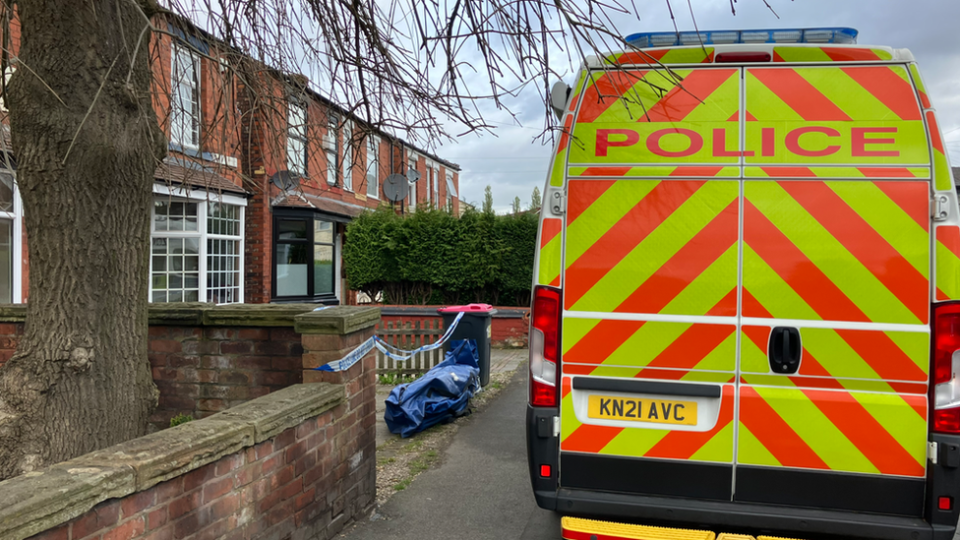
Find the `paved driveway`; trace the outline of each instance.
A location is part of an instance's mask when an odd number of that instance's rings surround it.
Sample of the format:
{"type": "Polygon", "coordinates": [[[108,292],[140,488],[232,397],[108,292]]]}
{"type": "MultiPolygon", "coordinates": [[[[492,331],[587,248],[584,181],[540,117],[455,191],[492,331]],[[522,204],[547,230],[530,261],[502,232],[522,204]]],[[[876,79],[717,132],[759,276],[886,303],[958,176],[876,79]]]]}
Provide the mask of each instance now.
{"type": "Polygon", "coordinates": [[[455,537],[473,540],[547,539],[556,540],[560,538],[559,517],[554,513],[539,509],[534,501],[528,478],[524,433],[525,374],[521,369],[504,389],[501,396],[459,430],[455,440],[447,450],[440,465],[418,476],[409,488],[395,494],[380,510],[382,519],[363,523],[343,536],[349,540],[377,540],[398,539],[421,540],[448,540],[455,537]]]}

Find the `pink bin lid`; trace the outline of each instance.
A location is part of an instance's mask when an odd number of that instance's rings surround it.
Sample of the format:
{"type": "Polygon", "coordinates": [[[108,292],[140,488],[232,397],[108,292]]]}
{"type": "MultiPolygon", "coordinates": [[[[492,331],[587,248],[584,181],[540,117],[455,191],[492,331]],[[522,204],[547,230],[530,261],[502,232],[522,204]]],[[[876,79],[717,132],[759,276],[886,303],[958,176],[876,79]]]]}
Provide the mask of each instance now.
{"type": "Polygon", "coordinates": [[[472,304],[457,306],[451,306],[444,308],[438,309],[438,312],[445,313],[468,312],[489,312],[494,311],[493,306],[489,304],[480,304],[474,303],[472,304]]]}

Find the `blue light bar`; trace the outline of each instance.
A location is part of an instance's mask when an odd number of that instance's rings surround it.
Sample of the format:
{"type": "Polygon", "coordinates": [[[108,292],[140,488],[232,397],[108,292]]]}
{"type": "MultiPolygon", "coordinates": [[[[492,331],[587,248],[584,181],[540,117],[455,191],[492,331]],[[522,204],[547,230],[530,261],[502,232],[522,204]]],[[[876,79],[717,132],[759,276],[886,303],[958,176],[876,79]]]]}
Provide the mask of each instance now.
{"type": "Polygon", "coordinates": [[[695,32],[661,32],[639,33],[629,35],[624,39],[628,44],[638,48],[665,47],[673,46],[729,44],[772,43],[817,43],[856,44],[859,31],[853,28],[835,27],[832,28],[782,29],[747,30],[726,30],[695,32]]]}

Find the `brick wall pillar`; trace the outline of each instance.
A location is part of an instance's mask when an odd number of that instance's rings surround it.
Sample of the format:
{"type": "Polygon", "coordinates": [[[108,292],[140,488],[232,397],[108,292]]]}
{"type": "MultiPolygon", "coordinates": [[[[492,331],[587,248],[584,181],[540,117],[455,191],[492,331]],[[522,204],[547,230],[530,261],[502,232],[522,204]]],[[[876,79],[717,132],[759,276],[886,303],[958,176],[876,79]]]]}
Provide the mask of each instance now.
{"type": "Polygon", "coordinates": [[[335,461],[338,465],[336,477],[348,476],[347,485],[358,492],[336,494],[348,505],[352,504],[357,507],[342,509],[346,519],[362,514],[368,509],[362,505],[372,503],[376,489],[376,358],[373,350],[347,370],[339,372],[316,371],[317,367],[342,358],[373,335],[380,318],[379,307],[353,306],[339,306],[298,315],[295,319],[295,331],[300,333],[303,350],[303,383],[327,382],[344,386],[346,398],[338,422],[340,426],[331,447],[337,454],[335,461]]]}

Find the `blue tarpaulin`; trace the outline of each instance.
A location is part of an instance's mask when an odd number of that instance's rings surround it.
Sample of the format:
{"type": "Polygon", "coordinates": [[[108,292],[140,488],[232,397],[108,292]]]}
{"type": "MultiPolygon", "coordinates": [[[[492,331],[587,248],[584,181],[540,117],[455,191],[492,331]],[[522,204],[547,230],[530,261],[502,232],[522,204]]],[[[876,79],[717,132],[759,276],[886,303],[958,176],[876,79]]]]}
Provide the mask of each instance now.
{"type": "Polygon", "coordinates": [[[414,382],[400,385],[393,389],[386,400],[384,419],[391,432],[405,438],[446,420],[458,416],[467,408],[469,401],[479,389],[479,372],[477,348],[475,340],[451,340],[450,350],[446,354],[444,360],[414,382]]]}

